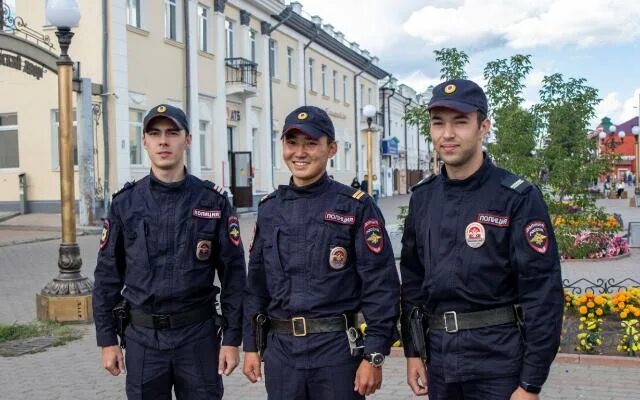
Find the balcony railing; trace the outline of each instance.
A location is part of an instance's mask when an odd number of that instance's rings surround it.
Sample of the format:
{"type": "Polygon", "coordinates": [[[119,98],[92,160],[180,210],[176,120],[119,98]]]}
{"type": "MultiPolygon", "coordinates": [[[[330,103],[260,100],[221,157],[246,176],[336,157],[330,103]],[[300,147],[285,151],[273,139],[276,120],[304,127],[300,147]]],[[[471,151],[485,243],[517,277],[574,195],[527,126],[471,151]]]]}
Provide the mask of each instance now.
{"type": "Polygon", "coordinates": [[[257,87],[257,63],[255,63],[243,58],[225,58],[226,68],[226,84],[245,84],[253,87],[257,87]]]}

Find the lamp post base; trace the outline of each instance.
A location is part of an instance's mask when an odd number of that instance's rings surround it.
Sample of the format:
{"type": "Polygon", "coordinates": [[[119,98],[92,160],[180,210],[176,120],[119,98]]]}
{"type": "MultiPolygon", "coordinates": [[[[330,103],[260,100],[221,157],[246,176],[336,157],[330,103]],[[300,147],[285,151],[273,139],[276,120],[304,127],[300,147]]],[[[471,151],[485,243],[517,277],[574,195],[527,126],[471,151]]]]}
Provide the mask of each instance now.
{"type": "Polygon", "coordinates": [[[64,322],[92,322],[92,296],[93,282],[80,273],[82,263],[79,246],[75,243],[61,243],[59,250],[58,268],[60,272],[57,277],[48,283],[36,297],[37,307],[37,319],[64,322]]]}

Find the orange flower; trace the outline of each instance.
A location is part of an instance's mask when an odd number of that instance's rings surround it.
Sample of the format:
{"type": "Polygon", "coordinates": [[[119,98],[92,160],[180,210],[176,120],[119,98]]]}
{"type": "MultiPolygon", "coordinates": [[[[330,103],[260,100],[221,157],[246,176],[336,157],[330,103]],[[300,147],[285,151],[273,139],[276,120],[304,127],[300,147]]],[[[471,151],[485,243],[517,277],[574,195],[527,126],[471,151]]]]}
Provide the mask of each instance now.
{"type": "Polygon", "coordinates": [[[603,314],[603,313],[602,309],[599,308],[595,310],[595,314],[599,316],[602,316],[603,314]]]}
{"type": "Polygon", "coordinates": [[[627,318],[628,314],[628,313],[626,310],[620,313],[620,318],[623,319],[627,318]]]}
{"type": "Polygon", "coordinates": [[[597,305],[601,305],[605,304],[606,300],[603,297],[599,296],[595,298],[595,302],[597,305]]]}
{"type": "Polygon", "coordinates": [[[590,301],[587,303],[587,307],[591,308],[595,307],[595,306],[594,302],[590,301]]]}
{"type": "Polygon", "coordinates": [[[585,306],[581,306],[579,309],[580,314],[586,314],[588,311],[587,307],[585,306]]]}
{"type": "Polygon", "coordinates": [[[625,303],[623,302],[619,302],[618,304],[618,308],[621,310],[625,308],[625,303]]]}

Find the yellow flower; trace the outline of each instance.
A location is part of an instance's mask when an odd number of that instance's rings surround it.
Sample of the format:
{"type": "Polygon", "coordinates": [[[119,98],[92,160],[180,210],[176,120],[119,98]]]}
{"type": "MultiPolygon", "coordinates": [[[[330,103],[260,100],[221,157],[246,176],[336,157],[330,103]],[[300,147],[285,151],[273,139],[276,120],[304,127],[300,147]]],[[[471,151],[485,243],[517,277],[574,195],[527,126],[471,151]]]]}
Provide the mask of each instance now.
{"type": "Polygon", "coordinates": [[[590,301],[587,303],[587,307],[590,308],[596,307],[595,306],[594,302],[590,301]]]}
{"type": "Polygon", "coordinates": [[[628,315],[628,313],[626,310],[620,313],[620,318],[622,319],[626,319],[628,315]]]}

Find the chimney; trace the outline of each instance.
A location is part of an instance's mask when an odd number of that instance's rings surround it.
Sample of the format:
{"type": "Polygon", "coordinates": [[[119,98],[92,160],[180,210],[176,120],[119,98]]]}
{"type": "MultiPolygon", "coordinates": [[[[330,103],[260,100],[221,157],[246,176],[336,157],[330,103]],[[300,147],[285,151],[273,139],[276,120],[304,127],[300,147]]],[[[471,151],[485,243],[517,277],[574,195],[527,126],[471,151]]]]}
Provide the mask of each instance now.
{"type": "Polygon", "coordinates": [[[342,32],[336,31],[335,33],[335,37],[338,41],[343,42],[344,42],[344,34],[342,32]]]}
{"type": "Polygon", "coordinates": [[[356,42],[352,42],[350,47],[351,47],[352,50],[358,52],[360,51],[359,46],[360,45],[356,42]]]}
{"type": "Polygon", "coordinates": [[[300,2],[294,1],[295,2],[291,2],[290,5],[292,7],[292,11],[297,14],[301,15],[302,11],[302,5],[300,2]]]}
{"type": "Polygon", "coordinates": [[[315,15],[311,17],[312,22],[317,25],[321,26],[322,24],[322,18],[319,16],[315,15]]]}
{"type": "Polygon", "coordinates": [[[368,59],[370,58],[370,52],[368,50],[364,49],[361,52],[362,56],[363,56],[368,59]]]}
{"type": "Polygon", "coordinates": [[[335,35],[335,33],[333,25],[329,24],[325,24],[323,27],[326,32],[333,36],[335,35]]]}
{"type": "Polygon", "coordinates": [[[373,56],[371,59],[371,63],[376,66],[378,65],[379,59],[377,56],[373,56]]]}

